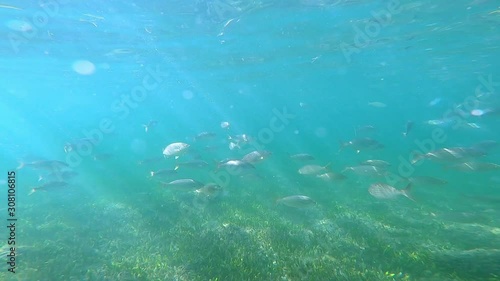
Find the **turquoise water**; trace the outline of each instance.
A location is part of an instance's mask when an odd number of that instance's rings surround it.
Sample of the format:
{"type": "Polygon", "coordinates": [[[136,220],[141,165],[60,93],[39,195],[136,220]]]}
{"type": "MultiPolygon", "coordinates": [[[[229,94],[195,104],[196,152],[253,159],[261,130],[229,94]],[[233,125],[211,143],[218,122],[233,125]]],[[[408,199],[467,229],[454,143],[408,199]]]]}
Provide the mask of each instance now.
{"type": "MultiPolygon", "coordinates": [[[[1,59],[0,148],[2,157],[0,187],[8,198],[8,171],[16,172],[15,250],[8,244],[13,232],[3,226],[1,247],[2,261],[0,280],[496,280],[500,279],[500,135],[500,74],[497,65],[500,60],[500,7],[496,1],[364,1],[360,0],[238,1],[91,2],[90,1],[48,1],[0,4],[1,59]],[[262,160],[235,171],[221,164],[224,159],[238,159],[255,150],[272,152],[262,160]],[[161,154],[168,144],[183,141],[190,147],[177,158],[161,154]],[[193,179],[201,185],[181,191],[163,184],[180,179],[193,179]],[[299,207],[282,199],[293,195],[309,196],[313,206],[299,207]],[[356,171],[361,162],[372,159],[387,161],[390,167],[364,166],[356,171]],[[382,198],[373,194],[374,183],[393,185],[382,198]],[[306,176],[297,171],[305,165],[317,165],[322,169],[306,176]],[[289,157],[298,153],[307,153],[315,159],[302,162],[289,157]],[[174,175],[150,175],[162,169],[175,169],[174,175]],[[199,189],[209,182],[219,185],[215,190],[199,189]],[[194,138],[202,132],[213,133],[212,137],[194,138]],[[15,270],[7,263],[15,252],[15,270]],[[229,122],[229,128],[222,128],[221,122],[229,122]],[[404,138],[408,122],[413,124],[404,138]],[[366,145],[374,141],[382,145],[366,145]]],[[[7,199],[0,208],[5,225],[10,225],[7,199]]]]}

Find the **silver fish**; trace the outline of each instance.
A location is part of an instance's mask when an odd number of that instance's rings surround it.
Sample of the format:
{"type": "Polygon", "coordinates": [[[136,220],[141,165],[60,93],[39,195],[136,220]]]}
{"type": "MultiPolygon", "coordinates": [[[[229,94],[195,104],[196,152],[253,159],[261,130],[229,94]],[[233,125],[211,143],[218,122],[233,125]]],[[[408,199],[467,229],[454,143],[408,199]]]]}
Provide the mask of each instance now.
{"type": "Polygon", "coordinates": [[[306,153],[297,153],[299,154],[290,155],[290,158],[293,160],[306,162],[304,161],[311,161],[316,159],[311,155],[306,153]]]}
{"type": "Polygon", "coordinates": [[[271,155],[271,152],[263,150],[261,151],[253,151],[243,156],[242,161],[249,163],[256,163],[264,160],[269,156],[271,155]]]}
{"type": "Polygon", "coordinates": [[[77,176],[78,172],[71,170],[57,170],[45,175],[40,175],[38,181],[67,181],[77,176]]]}
{"type": "Polygon", "coordinates": [[[347,178],[346,176],[340,173],[330,172],[332,171],[317,175],[316,176],[316,177],[326,181],[341,180],[343,180],[347,178]]]}
{"type": "Polygon", "coordinates": [[[428,176],[414,176],[416,177],[412,177],[408,178],[408,181],[416,185],[444,185],[448,183],[447,181],[440,179],[428,176]]]}
{"type": "Polygon", "coordinates": [[[362,150],[375,150],[379,149],[384,148],[384,145],[373,139],[371,138],[366,137],[362,138],[358,138],[347,142],[341,142],[340,145],[340,150],[345,149],[343,148],[349,147],[353,149],[358,153],[362,150]]]}
{"type": "Polygon", "coordinates": [[[178,172],[174,169],[159,169],[161,170],[154,171],[150,171],[150,175],[151,177],[160,176],[169,176],[174,175],[178,172]]]}
{"type": "Polygon", "coordinates": [[[39,161],[35,161],[28,163],[21,162],[19,166],[17,168],[18,170],[27,167],[35,169],[41,169],[50,170],[54,171],[69,167],[70,166],[66,163],[61,161],[55,160],[37,160],[39,161]]]}
{"type": "Polygon", "coordinates": [[[306,165],[302,167],[298,170],[298,173],[304,175],[315,175],[322,174],[328,172],[328,170],[329,164],[325,166],[315,165],[306,165]]]}
{"type": "Polygon", "coordinates": [[[204,185],[203,184],[199,182],[192,179],[178,179],[180,180],[175,180],[167,183],[165,182],[161,182],[162,186],[172,190],[185,191],[194,191],[202,187],[204,185]]]}
{"type": "Polygon", "coordinates": [[[27,195],[31,195],[39,190],[44,191],[50,190],[54,188],[58,188],[65,187],[69,185],[67,182],[63,181],[52,181],[43,184],[37,187],[33,188],[32,189],[30,193],[27,195]]]}
{"type": "Polygon", "coordinates": [[[460,171],[468,172],[471,171],[491,171],[500,170],[500,165],[494,163],[480,162],[465,162],[463,163],[456,164],[449,166],[448,167],[448,168],[460,171]]]}
{"type": "Polygon", "coordinates": [[[220,163],[218,165],[217,169],[219,169],[222,167],[229,169],[231,169],[235,171],[240,170],[238,171],[247,170],[252,170],[256,168],[251,164],[240,160],[228,160],[228,161],[220,163]]]}
{"type": "Polygon", "coordinates": [[[228,146],[230,150],[239,149],[241,149],[241,147],[239,146],[240,145],[234,142],[230,142],[228,146]]]}
{"type": "Polygon", "coordinates": [[[370,102],[367,104],[373,107],[383,108],[387,106],[386,104],[378,101],[373,101],[375,102],[370,102]]]}
{"type": "Polygon", "coordinates": [[[430,125],[435,126],[446,126],[451,124],[453,120],[450,118],[448,119],[441,119],[429,120],[424,123],[430,125]]]}
{"type": "Polygon", "coordinates": [[[414,125],[414,122],[412,121],[408,121],[406,124],[406,128],[404,133],[403,131],[403,136],[406,137],[407,137],[408,133],[410,132],[414,125]]]}
{"type": "Polygon", "coordinates": [[[359,134],[366,134],[373,133],[377,131],[376,127],[375,127],[372,125],[366,125],[356,128],[355,131],[356,135],[359,134]]]}
{"type": "Polygon", "coordinates": [[[176,159],[187,150],[190,146],[190,145],[185,143],[179,142],[175,142],[177,143],[172,143],[166,146],[164,150],[163,151],[163,155],[166,157],[170,157],[174,156],[175,158],[176,159]]]}
{"type": "Polygon", "coordinates": [[[391,164],[386,161],[382,160],[372,159],[374,160],[369,160],[363,161],[359,164],[364,165],[373,166],[381,168],[386,168],[391,166],[391,164]]]}
{"type": "Polygon", "coordinates": [[[315,206],[317,203],[309,197],[308,196],[300,195],[294,195],[292,196],[284,197],[277,200],[276,203],[278,204],[282,204],[290,207],[299,208],[309,208],[315,206]]]}
{"type": "Polygon", "coordinates": [[[220,123],[220,127],[224,129],[229,129],[230,127],[230,123],[226,121],[224,121],[220,123]]]}
{"type": "Polygon", "coordinates": [[[395,188],[394,187],[384,183],[377,183],[370,185],[370,186],[368,190],[371,195],[376,198],[381,199],[394,199],[400,196],[404,196],[413,201],[416,201],[410,196],[409,192],[411,188],[411,183],[407,185],[405,189],[399,190],[395,188]]]}
{"type": "Polygon", "coordinates": [[[360,166],[355,166],[347,167],[341,172],[344,173],[348,171],[351,171],[356,174],[362,176],[374,176],[372,177],[382,176],[386,174],[386,170],[376,166],[366,165],[358,165],[360,166]]]}
{"type": "Polygon", "coordinates": [[[492,140],[486,140],[477,143],[470,147],[477,149],[487,152],[488,152],[498,147],[499,147],[499,142],[492,140]]]}
{"type": "Polygon", "coordinates": [[[213,198],[217,197],[222,194],[223,190],[224,189],[220,186],[216,184],[212,183],[208,184],[207,184],[200,188],[196,190],[195,191],[196,194],[203,196],[207,198],[213,198]]]}
{"type": "Polygon", "coordinates": [[[423,154],[415,153],[411,161],[412,165],[423,159],[430,159],[435,161],[446,162],[464,162],[468,160],[486,155],[486,154],[483,150],[471,147],[454,147],[450,148],[444,148],[436,150],[423,154]]]}
{"type": "Polygon", "coordinates": [[[208,166],[209,165],[206,161],[200,160],[193,160],[189,161],[177,163],[175,170],[176,170],[180,167],[197,168],[203,168],[208,166]]]}
{"type": "Polygon", "coordinates": [[[211,139],[217,136],[216,135],[216,134],[212,132],[202,132],[200,133],[194,137],[195,141],[199,141],[204,140],[211,139]]]}

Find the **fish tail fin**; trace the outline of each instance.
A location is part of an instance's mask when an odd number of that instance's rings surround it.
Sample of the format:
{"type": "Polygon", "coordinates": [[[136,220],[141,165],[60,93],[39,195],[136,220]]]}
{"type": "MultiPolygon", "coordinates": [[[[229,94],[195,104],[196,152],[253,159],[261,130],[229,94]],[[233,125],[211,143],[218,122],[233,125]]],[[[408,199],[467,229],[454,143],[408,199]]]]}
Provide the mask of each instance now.
{"type": "Polygon", "coordinates": [[[413,198],[413,197],[410,192],[412,188],[412,184],[411,182],[402,190],[401,190],[403,195],[409,199],[415,202],[417,201],[413,198]]]}
{"type": "Polygon", "coordinates": [[[142,127],[144,127],[145,132],[147,133],[148,131],[148,127],[149,129],[148,125],[143,124],[142,127]]]}
{"type": "Polygon", "coordinates": [[[413,183],[413,178],[411,177],[405,177],[401,176],[400,179],[401,180],[411,184],[413,183]]]}
{"type": "Polygon", "coordinates": [[[403,132],[402,134],[404,138],[405,137],[406,139],[407,135],[407,132],[403,132]]]}
{"type": "Polygon", "coordinates": [[[42,175],[39,175],[38,181],[42,181],[44,178],[42,175]]]}
{"type": "Polygon", "coordinates": [[[275,206],[282,204],[281,203],[281,198],[277,197],[275,199],[275,206]]]}
{"type": "Polygon", "coordinates": [[[36,192],[37,189],[36,188],[32,188],[30,192],[28,193],[28,197],[29,196],[36,192]]]}
{"type": "Polygon", "coordinates": [[[19,165],[16,169],[18,170],[23,168],[25,165],[25,163],[21,161],[19,164],[19,165]]]}
{"type": "Polygon", "coordinates": [[[154,177],[155,173],[154,171],[150,171],[150,177],[154,177]]]}
{"type": "Polygon", "coordinates": [[[415,152],[414,154],[413,152],[413,156],[410,162],[412,164],[414,164],[418,162],[422,159],[424,158],[424,154],[423,154],[419,152],[415,152]]]}
{"type": "Polygon", "coordinates": [[[327,171],[331,171],[331,162],[326,165],[324,167],[327,171]]]}

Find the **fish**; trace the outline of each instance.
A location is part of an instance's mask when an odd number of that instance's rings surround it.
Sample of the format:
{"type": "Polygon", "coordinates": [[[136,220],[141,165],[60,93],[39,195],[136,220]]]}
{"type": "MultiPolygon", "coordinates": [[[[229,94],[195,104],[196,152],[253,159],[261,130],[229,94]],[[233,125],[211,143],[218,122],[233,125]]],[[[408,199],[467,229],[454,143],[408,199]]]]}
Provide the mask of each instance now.
{"type": "Polygon", "coordinates": [[[376,183],[371,185],[370,186],[368,190],[371,195],[376,198],[381,199],[394,199],[400,196],[404,196],[413,201],[415,201],[411,196],[409,192],[410,192],[412,184],[410,182],[404,189],[400,190],[397,189],[390,185],[383,183],[376,183]]]}
{"type": "Polygon", "coordinates": [[[77,176],[79,173],[75,171],[71,170],[57,170],[45,175],[40,175],[38,181],[49,181],[47,180],[54,181],[67,181],[77,176]]]}
{"type": "Polygon", "coordinates": [[[120,55],[126,55],[134,53],[134,50],[132,49],[121,48],[117,48],[115,49],[114,49],[109,52],[104,54],[104,56],[110,57],[114,57],[120,55]]]}
{"type": "Polygon", "coordinates": [[[50,181],[39,186],[31,189],[31,192],[27,195],[31,195],[36,192],[40,190],[42,191],[46,191],[55,188],[65,187],[69,185],[70,184],[64,181],[50,181]]]}
{"type": "Polygon", "coordinates": [[[230,123],[226,121],[224,121],[220,123],[220,127],[223,129],[229,129],[230,127],[230,123]]]}
{"type": "Polygon", "coordinates": [[[170,157],[174,156],[176,160],[177,159],[180,157],[178,156],[182,154],[191,146],[188,144],[180,142],[175,142],[177,143],[172,143],[166,146],[164,150],[163,151],[163,155],[166,157],[170,157]]]}
{"type": "Polygon", "coordinates": [[[277,204],[282,204],[290,207],[297,208],[309,208],[315,206],[317,203],[309,197],[308,196],[300,195],[294,195],[292,196],[284,197],[277,200],[276,201],[277,204]]]}
{"type": "Polygon", "coordinates": [[[202,132],[200,133],[194,137],[194,140],[197,141],[205,140],[214,138],[215,136],[216,138],[216,134],[212,132],[202,132]]]}
{"type": "Polygon", "coordinates": [[[346,176],[340,173],[332,172],[331,171],[325,173],[316,175],[316,177],[326,181],[339,180],[343,180],[347,178],[346,176]]]}
{"type": "Polygon", "coordinates": [[[230,141],[229,145],[229,149],[232,150],[236,149],[240,149],[242,148],[242,144],[243,146],[253,140],[252,139],[249,135],[245,134],[240,134],[242,135],[230,136],[229,134],[228,139],[230,141]]]}
{"type": "Polygon", "coordinates": [[[154,171],[150,171],[150,175],[151,177],[160,176],[169,176],[177,174],[177,173],[176,169],[159,169],[161,170],[154,171]]]}
{"type": "Polygon", "coordinates": [[[213,183],[209,183],[200,188],[196,190],[195,191],[196,194],[203,196],[207,198],[213,198],[217,197],[222,194],[223,190],[223,188],[219,185],[213,183]]]}
{"type": "Polygon", "coordinates": [[[388,106],[384,103],[376,101],[372,102],[369,102],[368,105],[373,107],[382,108],[386,107],[388,106]]]}
{"type": "Polygon", "coordinates": [[[365,126],[361,126],[355,129],[355,133],[356,135],[362,133],[360,134],[364,133],[366,134],[376,132],[377,130],[375,126],[371,125],[363,125],[365,126]]]}
{"type": "Polygon", "coordinates": [[[487,140],[476,143],[470,147],[472,148],[484,151],[485,152],[489,152],[494,149],[498,147],[499,147],[499,142],[494,140],[487,140]]]}
{"type": "Polygon", "coordinates": [[[440,179],[438,178],[427,176],[417,176],[413,177],[407,178],[408,181],[415,185],[446,185],[448,182],[445,180],[440,179]]]}
{"type": "Polygon", "coordinates": [[[383,160],[371,159],[373,160],[366,160],[359,163],[362,165],[374,166],[376,167],[383,168],[387,168],[391,166],[392,165],[388,162],[383,160]]]}
{"type": "Polygon", "coordinates": [[[151,120],[146,124],[141,125],[143,126],[146,133],[147,133],[154,127],[158,124],[158,121],[154,120],[151,120]]]}
{"type": "Polygon", "coordinates": [[[217,169],[221,169],[219,168],[223,167],[227,169],[231,169],[233,172],[245,170],[252,170],[256,168],[250,163],[244,162],[246,161],[236,160],[228,160],[224,162],[220,162],[217,167],[217,169]]]}
{"type": "Polygon", "coordinates": [[[208,166],[209,165],[206,161],[200,160],[193,160],[189,161],[177,163],[175,170],[176,170],[181,167],[196,168],[203,168],[208,166]]]}
{"type": "Polygon", "coordinates": [[[23,9],[13,6],[0,4],[0,8],[12,9],[17,10],[21,10],[23,9]]]}
{"type": "Polygon", "coordinates": [[[444,126],[448,125],[452,123],[452,120],[450,119],[435,119],[433,120],[429,120],[425,121],[425,125],[426,124],[434,126],[444,126]]]}
{"type": "Polygon", "coordinates": [[[229,149],[232,150],[237,149],[241,149],[241,148],[237,143],[231,142],[229,144],[229,149]]]}
{"type": "Polygon", "coordinates": [[[294,154],[289,156],[292,160],[306,162],[306,161],[310,161],[315,160],[315,156],[314,158],[312,155],[305,153],[297,153],[299,154],[294,154]]]}
{"type": "Polygon", "coordinates": [[[408,133],[410,132],[414,125],[414,122],[413,121],[409,121],[406,123],[406,127],[405,132],[402,133],[404,137],[407,137],[408,133]]]}
{"type": "Polygon", "coordinates": [[[411,162],[413,165],[423,159],[429,159],[437,161],[448,162],[464,162],[472,158],[482,157],[487,154],[483,150],[472,147],[455,147],[451,148],[445,148],[434,150],[424,154],[419,153],[415,153],[411,162]]]}
{"type": "Polygon", "coordinates": [[[28,163],[22,162],[21,161],[17,169],[18,170],[19,170],[25,167],[27,167],[35,169],[43,169],[50,170],[54,171],[69,167],[69,165],[65,162],[60,161],[56,160],[39,160],[28,163]]]}
{"type": "Polygon", "coordinates": [[[269,151],[262,150],[260,151],[253,151],[245,155],[241,160],[245,162],[250,163],[252,164],[257,163],[266,159],[271,155],[271,152],[269,151]]]}
{"type": "Polygon", "coordinates": [[[340,173],[344,173],[348,171],[351,171],[356,174],[362,176],[371,176],[373,177],[382,176],[386,174],[386,170],[376,166],[368,165],[358,165],[360,166],[355,166],[347,167],[340,173]]]}
{"type": "Polygon", "coordinates": [[[460,171],[468,172],[471,171],[491,171],[500,170],[500,165],[496,164],[497,163],[477,162],[464,162],[462,163],[456,164],[446,167],[448,168],[460,171]]]}
{"type": "Polygon", "coordinates": [[[324,166],[317,165],[311,164],[313,165],[306,165],[300,168],[299,167],[298,173],[302,175],[316,175],[325,173],[329,171],[329,168],[328,168],[330,164],[328,164],[324,166]]]}
{"type": "Polygon", "coordinates": [[[384,145],[378,142],[378,141],[368,137],[363,137],[365,138],[359,138],[346,142],[340,142],[340,150],[341,150],[347,147],[353,148],[358,153],[362,150],[373,150],[380,149],[384,147],[384,145]]]}
{"type": "Polygon", "coordinates": [[[500,108],[486,108],[484,109],[475,109],[470,112],[471,115],[474,116],[479,117],[487,115],[495,115],[499,113],[500,113],[500,108]]]}
{"type": "Polygon", "coordinates": [[[168,182],[161,182],[162,186],[171,190],[184,191],[194,191],[202,187],[203,185],[202,183],[192,179],[179,179],[166,183],[168,182]]]}
{"type": "Polygon", "coordinates": [[[228,140],[235,143],[239,145],[239,144],[243,143],[247,143],[251,141],[252,141],[252,137],[246,134],[239,134],[241,135],[229,136],[228,135],[228,140]]]}

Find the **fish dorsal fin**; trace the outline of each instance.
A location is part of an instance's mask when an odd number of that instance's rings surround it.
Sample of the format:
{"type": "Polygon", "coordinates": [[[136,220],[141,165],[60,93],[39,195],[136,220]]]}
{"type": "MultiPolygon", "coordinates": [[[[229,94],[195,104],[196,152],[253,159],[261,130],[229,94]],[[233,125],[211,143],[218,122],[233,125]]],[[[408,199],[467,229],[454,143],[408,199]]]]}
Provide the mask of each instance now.
{"type": "Polygon", "coordinates": [[[417,201],[412,197],[412,196],[410,192],[412,188],[412,183],[410,182],[405,188],[401,190],[402,194],[409,199],[415,202],[417,201]]]}

